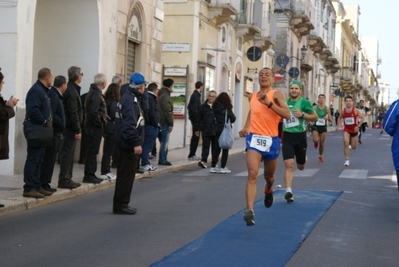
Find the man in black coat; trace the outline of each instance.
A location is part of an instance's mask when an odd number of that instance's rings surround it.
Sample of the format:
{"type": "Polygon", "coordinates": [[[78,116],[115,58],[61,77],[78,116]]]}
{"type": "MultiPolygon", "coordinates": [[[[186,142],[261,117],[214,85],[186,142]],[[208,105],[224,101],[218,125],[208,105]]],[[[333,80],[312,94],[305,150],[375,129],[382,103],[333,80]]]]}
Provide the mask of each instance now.
{"type": "Polygon", "coordinates": [[[74,156],[76,141],[81,139],[83,114],[82,103],[81,104],[80,93],[81,87],[78,85],[82,82],[83,74],[80,67],[73,66],[68,69],[68,79],[67,88],[63,96],[63,102],[66,120],[66,124],[62,148],[60,158],[60,170],[58,184],[58,188],[74,189],[80,186],[80,183],[77,183],[72,180],[73,172],[74,156]]]}
{"type": "Polygon", "coordinates": [[[192,125],[192,134],[190,144],[190,151],[188,157],[189,160],[199,160],[200,158],[196,156],[196,151],[198,146],[200,134],[200,116],[201,98],[201,94],[203,90],[204,86],[202,82],[198,81],[195,85],[195,89],[190,98],[188,106],[189,119],[192,125]]]}
{"type": "Polygon", "coordinates": [[[115,191],[113,201],[113,213],[118,214],[135,215],[138,209],[129,206],[131,194],[139,160],[142,150],[143,136],[140,135],[144,126],[144,118],[140,111],[139,101],[133,91],[135,90],[142,94],[144,92],[147,82],[141,73],[134,73],[131,78],[131,86],[128,91],[124,94],[117,106],[117,110],[115,118],[115,142],[120,151],[118,162],[117,175],[115,187],[115,191]]]}
{"type": "MultiPolygon", "coordinates": [[[[51,70],[47,68],[41,68],[38,73],[38,80],[29,90],[26,97],[26,121],[30,121],[30,124],[35,125],[44,125],[51,124],[51,119],[52,115],[51,112],[50,101],[47,96],[48,88],[52,86],[53,76],[51,70]]],[[[41,164],[45,150],[45,147],[39,147],[28,144],[27,147],[27,156],[24,168],[24,188],[23,197],[42,198],[46,196],[51,196],[53,193],[42,188],[40,177],[41,164]]],[[[23,126],[28,128],[28,123],[23,126]]]]}
{"type": "Polygon", "coordinates": [[[213,152],[214,148],[215,150],[217,140],[216,139],[215,127],[216,127],[214,114],[212,109],[212,105],[215,100],[217,96],[217,92],[213,91],[209,91],[208,98],[201,106],[200,111],[200,128],[202,135],[202,148],[201,161],[198,162],[198,166],[202,168],[207,168],[207,159],[209,155],[209,148],[211,147],[213,152]]]}
{"type": "Polygon", "coordinates": [[[45,148],[45,151],[43,159],[43,164],[41,166],[40,179],[42,186],[44,190],[52,192],[56,192],[58,190],[50,186],[57,154],[59,150],[62,143],[63,135],[65,128],[65,116],[63,104],[62,99],[62,95],[65,91],[67,87],[67,81],[65,77],[60,75],[60,76],[55,77],[53,86],[48,92],[48,96],[50,100],[51,105],[51,109],[53,117],[53,146],[45,148]]]}
{"type": "Polygon", "coordinates": [[[107,123],[107,113],[106,104],[102,92],[106,87],[107,81],[105,75],[99,72],[94,78],[94,83],[90,85],[90,89],[86,97],[85,106],[85,130],[88,138],[87,151],[85,163],[83,183],[93,183],[95,184],[100,183],[104,179],[98,178],[95,174],[97,167],[97,157],[102,139],[103,129],[107,123]]]}

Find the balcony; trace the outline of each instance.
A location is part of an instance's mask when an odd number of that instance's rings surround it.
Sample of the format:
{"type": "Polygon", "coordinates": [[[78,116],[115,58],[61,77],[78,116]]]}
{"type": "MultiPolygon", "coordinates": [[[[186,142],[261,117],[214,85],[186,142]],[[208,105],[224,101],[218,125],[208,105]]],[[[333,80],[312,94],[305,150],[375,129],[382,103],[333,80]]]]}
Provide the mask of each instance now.
{"type": "Polygon", "coordinates": [[[324,61],[333,55],[332,54],[332,53],[329,47],[325,47],[322,51],[320,51],[319,55],[319,59],[323,61],[324,61]]]}
{"type": "Polygon", "coordinates": [[[294,33],[299,39],[310,34],[310,31],[314,29],[313,25],[310,21],[308,14],[310,9],[308,1],[303,2],[299,2],[292,0],[280,0],[279,2],[274,4],[274,14],[279,13],[281,14],[289,12],[291,16],[290,25],[291,28],[294,33]]]}
{"type": "Polygon", "coordinates": [[[209,1],[206,2],[209,2],[208,7],[208,18],[211,20],[216,20],[216,25],[220,25],[230,20],[230,16],[234,15],[236,16],[240,13],[229,3],[230,1],[228,0],[213,0],[209,1]]]}
{"type": "Polygon", "coordinates": [[[254,39],[255,37],[255,35],[260,35],[262,31],[261,30],[261,29],[256,26],[252,24],[238,24],[236,27],[236,35],[238,38],[243,37],[244,37],[244,42],[247,42],[254,39]]]}
{"type": "Polygon", "coordinates": [[[326,46],[323,41],[323,39],[319,36],[312,30],[309,37],[308,38],[308,43],[309,49],[315,53],[320,53],[326,46]]]}
{"type": "Polygon", "coordinates": [[[352,91],[354,89],[353,78],[353,72],[351,67],[343,67],[341,71],[341,77],[340,82],[339,84],[343,91],[348,92],[352,91]]]}
{"type": "Polygon", "coordinates": [[[274,45],[276,40],[276,17],[270,12],[269,12],[266,17],[260,16],[255,16],[255,21],[258,22],[258,17],[260,17],[261,26],[262,30],[261,36],[260,37],[257,33],[255,36],[254,41],[254,45],[257,46],[264,52],[266,51],[274,45]]]}

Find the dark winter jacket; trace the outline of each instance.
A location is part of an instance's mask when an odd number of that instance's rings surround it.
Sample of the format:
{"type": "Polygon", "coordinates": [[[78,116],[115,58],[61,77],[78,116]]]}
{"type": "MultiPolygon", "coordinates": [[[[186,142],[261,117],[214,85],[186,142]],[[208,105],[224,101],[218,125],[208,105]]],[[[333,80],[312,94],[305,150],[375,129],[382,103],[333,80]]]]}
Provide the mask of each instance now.
{"type": "Polygon", "coordinates": [[[26,120],[29,120],[32,124],[37,125],[42,125],[48,122],[51,117],[51,112],[50,101],[47,95],[49,89],[43,85],[40,81],[37,81],[30,89],[27,94],[26,99],[26,120]]]}
{"type": "Polygon", "coordinates": [[[81,134],[81,127],[83,120],[83,110],[80,95],[80,91],[81,87],[71,81],[68,81],[67,88],[63,95],[63,101],[66,120],[66,128],[72,131],[76,134],[81,134]]]}
{"type": "Polygon", "coordinates": [[[199,131],[200,127],[200,115],[201,99],[201,95],[198,90],[195,90],[192,94],[190,98],[188,106],[187,105],[189,115],[189,119],[191,122],[193,126],[194,131],[199,131]]]}
{"type": "Polygon", "coordinates": [[[62,95],[55,87],[52,87],[48,92],[48,96],[50,100],[52,113],[53,117],[53,122],[54,134],[58,136],[59,136],[64,132],[65,128],[65,116],[63,104],[62,95]]]}
{"type": "Polygon", "coordinates": [[[149,105],[148,120],[146,121],[146,125],[150,125],[154,127],[158,127],[159,121],[158,103],[157,98],[152,92],[148,92],[148,101],[149,105]]]}
{"type": "Polygon", "coordinates": [[[143,142],[144,137],[142,133],[142,129],[144,126],[144,118],[141,114],[138,100],[131,90],[128,90],[122,97],[120,101],[117,106],[115,117],[115,142],[119,149],[134,149],[134,147],[141,146],[143,142]]]}
{"type": "Polygon", "coordinates": [[[207,136],[211,136],[215,135],[216,125],[215,118],[211,105],[208,104],[208,100],[207,100],[201,105],[200,110],[199,116],[200,124],[200,129],[203,135],[207,136]]]}
{"type": "Polygon", "coordinates": [[[236,118],[232,110],[228,110],[223,106],[219,104],[218,106],[213,105],[212,108],[213,109],[216,123],[216,133],[221,133],[223,130],[225,122],[225,116],[227,110],[227,117],[230,123],[234,123],[236,119],[236,118]]]}
{"type": "Polygon", "coordinates": [[[171,127],[173,127],[174,123],[173,110],[173,104],[172,100],[170,96],[171,93],[168,88],[164,87],[162,87],[158,93],[158,109],[160,117],[160,124],[166,124],[170,126],[171,127]]]}
{"type": "Polygon", "coordinates": [[[101,91],[96,85],[92,84],[86,97],[85,104],[85,127],[92,127],[103,128],[107,123],[106,116],[107,118],[107,111],[105,101],[101,91]]]}
{"type": "Polygon", "coordinates": [[[6,105],[6,103],[1,95],[0,96],[0,160],[7,159],[9,158],[9,143],[8,139],[9,131],[9,119],[15,116],[15,114],[14,109],[6,105]]]}
{"type": "MultiPolygon", "coordinates": [[[[148,120],[149,104],[148,95],[148,91],[146,88],[142,95],[141,93],[138,97],[139,103],[140,103],[141,111],[143,112],[145,120],[147,121],[148,120]]],[[[130,85],[131,84],[127,83],[121,86],[121,88],[120,93],[121,97],[125,94],[123,93],[130,91],[130,85]]]]}
{"type": "Polygon", "coordinates": [[[111,99],[112,98],[110,98],[105,99],[105,100],[107,111],[107,123],[104,129],[103,133],[106,134],[114,134],[115,126],[115,116],[117,104],[118,102],[111,99]]]}

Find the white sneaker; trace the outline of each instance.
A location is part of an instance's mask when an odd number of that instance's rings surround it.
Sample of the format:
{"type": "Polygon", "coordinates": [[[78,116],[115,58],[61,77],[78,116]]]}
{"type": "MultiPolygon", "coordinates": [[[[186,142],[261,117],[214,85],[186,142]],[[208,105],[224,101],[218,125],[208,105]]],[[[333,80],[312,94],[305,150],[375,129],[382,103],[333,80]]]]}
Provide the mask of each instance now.
{"type": "Polygon", "coordinates": [[[225,168],[221,168],[219,172],[219,173],[226,174],[231,173],[231,169],[230,171],[226,166],[225,168]]]}
{"type": "Polygon", "coordinates": [[[216,167],[211,167],[210,169],[210,173],[220,173],[220,168],[216,167]]]}
{"type": "Polygon", "coordinates": [[[154,171],[158,168],[151,166],[153,165],[144,165],[146,166],[141,166],[139,167],[141,171],[145,172],[148,171],[154,171]]]}
{"type": "Polygon", "coordinates": [[[111,173],[108,173],[104,175],[101,175],[101,179],[102,178],[106,180],[115,180],[116,178],[116,176],[115,175],[111,173]]]}
{"type": "Polygon", "coordinates": [[[346,160],[344,164],[344,166],[349,166],[350,165],[350,161],[348,160],[346,160]]]}
{"type": "Polygon", "coordinates": [[[351,144],[350,146],[349,144],[349,150],[353,149],[352,148],[351,144]]]}

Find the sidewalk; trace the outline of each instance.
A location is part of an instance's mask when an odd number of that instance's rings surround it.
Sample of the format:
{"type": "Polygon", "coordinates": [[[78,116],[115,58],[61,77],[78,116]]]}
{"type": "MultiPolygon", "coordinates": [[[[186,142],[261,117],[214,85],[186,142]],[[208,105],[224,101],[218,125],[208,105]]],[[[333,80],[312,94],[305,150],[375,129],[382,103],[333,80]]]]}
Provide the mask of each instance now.
{"type": "MultiPolygon", "coordinates": [[[[73,181],[82,183],[82,185],[76,189],[57,189],[59,168],[59,163],[55,165],[51,186],[58,190],[53,195],[42,199],[26,198],[22,196],[24,183],[22,174],[18,175],[8,176],[0,175],[0,203],[6,206],[0,209],[0,216],[11,213],[33,208],[85,194],[112,187],[115,185],[115,181],[104,181],[99,184],[86,184],[82,182],[84,170],[84,166],[74,162],[73,181]]],[[[157,170],[142,174],[136,173],[136,179],[151,177],[174,171],[190,166],[197,166],[198,161],[189,161],[187,157],[189,153],[189,146],[186,147],[169,150],[168,155],[168,159],[172,164],[172,166],[158,166],[158,159],[151,160],[152,165],[158,168],[157,170]]],[[[230,151],[229,155],[241,153],[245,150],[245,138],[236,138],[233,147],[230,151]]],[[[197,152],[197,156],[201,155],[202,146],[198,146],[197,152]]],[[[100,163],[98,163],[97,176],[100,176],[100,163]]],[[[208,170],[210,167],[210,161],[211,155],[208,158],[208,170]]],[[[112,173],[116,174],[116,169],[112,169],[112,173]]]]}

